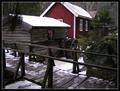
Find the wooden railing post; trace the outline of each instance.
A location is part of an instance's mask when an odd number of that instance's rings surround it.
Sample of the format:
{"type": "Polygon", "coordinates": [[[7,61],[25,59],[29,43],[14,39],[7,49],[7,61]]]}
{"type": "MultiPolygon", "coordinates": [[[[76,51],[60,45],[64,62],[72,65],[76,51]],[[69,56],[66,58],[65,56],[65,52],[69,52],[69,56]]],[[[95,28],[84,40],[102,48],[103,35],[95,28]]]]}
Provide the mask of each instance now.
{"type": "MultiPolygon", "coordinates": [[[[73,69],[72,73],[77,73],[81,70],[79,70],[79,65],[74,63],[73,64],[73,69]]],[[[74,57],[73,61],[77,62],[77,53],[75,51],[73,55],[74,57]]]]}
{"type": "Polygon", "coordinates": [[[5,88],[5,82],[4,84],[5,78],[5,74],[6,62],[5,53],[5,49],[2,50],[3,56],[2,64],[3,62],[2,71],[3,72],[2,79],[2,88],[5,88]]]}
{"type": "MultiPolygon", "coordinates": [[[[48,78],[48,88],[53,88],[53,66],[55,65],[53,59],[49,58],[48,60],[47,69],[45,73],[44,80],[43,79],[43,84],[42,88],[45,88],[46,82],[48,78]]],[[[48,50],[50,56],[52,56],[52,52],[50,47],[48,50]]]]}
{"type": "MultiPolygon", "coordinates": [[[[35,55],[29,55],[29,61],[33,61],[31,60],[35,61],[36,60],[35,55]]],[[[29,46],[29,51],[32,52],[33,50],[33,46],[29,46]]]]}
{"type": "Polygon", "coordinates": [[[22,53],[20,54],[21,58],[20,61],[21,59],[21,77],[23,78],[25,75],[25,62],[24,57],[24,53],[22,53]]]}
{"type": "MultiPolygon", "coordinates": [[[[76,63],[77,73],[80,72],[79,65],[77,64],[76,63]]],[[[77,53],[75,51],[75,61],[78,62],[77,53]]]]}
{"type": "Polygon", "coordinates": [[[21,65],[21,77],[23,78],[25,75],[25,64],[24,57],[24,53],[19,53],[20,59],[17,65],[14,77],[14,80],[18,79],[17,78],[18,72],[21,65]]]}
{"type": "MultiPolygon", "coordinates": [[[[53,59],[49,58],[48,62],[49,66],[48,64],[49,68],[48,79],[48,88],[52,88],[53,86],[53,69],[54,63],[53,59]]],[[[52,56],[52,52],[50,48],[49,49],[49,55],[52,56]]]]}
{"type": "MultiPolygon", "coordinates": [[[[14,47],[16,50],[17,48],[16,43],[15,42],[14,47]]],[[[16,51],[14,51],[14,56],[17,57],[16,51]]]]}
{"type": "MultiPolygon", "coordinates": [[[[29,52],[32,52],[33,48],[32,46],[29,46],[29,52]]],[[[32,61],[33,58],[31,57],[34,55],[29,55],[29,61],[32,61]]]]}
{"type": "Polygon", "coordinates": [[[14,77],[14,80],[18,79],[17,78],[18,73],[21,63],[21,59],[20,59],[17,65],[14,77]]]}
{"type": "Polygon", "coordinates": [[[6,62],[5,53],[5,49],[1,50],[3,51],[3,67],[6,68],[6,62]]]}

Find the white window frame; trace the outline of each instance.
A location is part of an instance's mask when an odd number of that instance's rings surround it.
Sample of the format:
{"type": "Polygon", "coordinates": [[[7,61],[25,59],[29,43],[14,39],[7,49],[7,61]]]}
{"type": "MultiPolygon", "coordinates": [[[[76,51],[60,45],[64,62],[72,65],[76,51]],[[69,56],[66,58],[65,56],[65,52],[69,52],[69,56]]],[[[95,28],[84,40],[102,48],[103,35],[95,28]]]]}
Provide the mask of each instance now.
{"type": "Polygon", "coordinates": [[[85,31],[88,31],[88,20],[86,20],[85,23],[85,31]]]}
{"type": "Polygon", "coordinates": [[[79,26],[79,31],[83,31],[83,19],[80,19],[79,26]]]}

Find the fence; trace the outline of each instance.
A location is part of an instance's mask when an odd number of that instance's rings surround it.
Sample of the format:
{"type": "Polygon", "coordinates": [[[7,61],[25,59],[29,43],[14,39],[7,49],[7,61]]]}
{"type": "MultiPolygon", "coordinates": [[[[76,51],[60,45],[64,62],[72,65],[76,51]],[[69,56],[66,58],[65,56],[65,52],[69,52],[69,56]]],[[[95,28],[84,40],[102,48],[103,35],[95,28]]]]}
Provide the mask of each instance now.
{"type": "MultiPolygon", "coordinates": [[[[41,55],[37,53],[22,51],[24,50],[20,50],[16,48],[12,49],[14,51],[18,51],[20,55],[20,59],[18,64],[17,67],[14,78],[15,81],[17,78],[18,70],[21,64],[21,77],[23,78],[25,75],[25,65],[24,58],[24,54],[33,55],[39,56],[42,57],[48,58],[48,62],[47,67],[44,78],[42,85],[41,83],[43,89],[44,87],[45,89],[46,82],[48,78],[48,88],[53,88],[53,71],[54,61],[55,59],[58,60],[65,62],[72,63],[73,65],[73,73],[79,72],[78,64],[79,65],[83,65],[89,67],[91,67],[100,68],[98,69],[113,71],[117,73],[118,68],[117,70],[117,68],[113,68],[101,66],[92,64],[83,63],[77,62],[77,55],[75,54],[80,53],[95,55],[102,56],[113,57],[117,58],[117,56],[113,55],[102,54],[89,52],[82,52],[79,50],[66,49],[62,48],[47,46],[34,44],[28,43],[10,42],[6,42],[6,43],[10,44],[10,43],[14,45],[14,46],[19,45],[23,45],[31,47],[40,47],[48,49],[48,54],[50,55],[41,55]],[[74,57],[73,61],[65,59],[61,59],[53,56],[52,50],[60,50],[74,53],[74,57]],[[77,67],[77,71],[76,69],[77,67]]],[[[3,61],[4,59],[3,64],[4,62],[3,66],[3,70],[5,67],[5,51],[4,49],[6,49],[5,45],[3,44],[4,47],[3,47],[3,61]]],[[[3,86],[4,84],[4,79],[3,81],[3,86]]],[[[3,42],[4,44],[5,42],[5,41],[3,42]]]]}

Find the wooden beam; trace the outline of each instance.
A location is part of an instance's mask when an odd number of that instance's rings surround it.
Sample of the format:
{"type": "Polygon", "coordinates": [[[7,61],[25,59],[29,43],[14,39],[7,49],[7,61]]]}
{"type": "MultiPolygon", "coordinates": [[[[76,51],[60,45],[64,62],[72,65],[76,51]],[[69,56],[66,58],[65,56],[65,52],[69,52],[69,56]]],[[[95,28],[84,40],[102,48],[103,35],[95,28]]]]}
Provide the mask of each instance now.
{"type": "Polygon", "coordinates": [[[24,53],[21,53],[20,55],[21,59],[20,57],[21,63],[21,77],[23,78],[25,75],[25,62],[24,57],[24,53]]]}
{"type": "Polygon", "coordinates": [[[5,74],[6,64],[5,53],[5,49],[2,49],[3,58],[2,63],[2,74],[3,72],[2,77],[1,83],[2,82],[1,84],[3,89],[4,87],[5,89],[5,74]]]}
{"type": "MultiPolygon", "coordinates": [[[[71,73],[79,73],[80,72],[79,65],[74,63],[73,64],[73,72],[71,73]]],[[[77,55],[76,51],[73,55],[74,55],[74,60],[72,61],[78,62],[77,55]]]]}
{"type": "MultiPolygon", "coordinates": [[[[16,43],[14,43],[14,48],[17,49],[16,43]]],[[[16,51],[14,51],[14,56],[17,57],[16,51]]]]}
{"type": "MultiPolygon", "coordinates": [[[[32,52],[33,47],[31,46],[29,46],[29,51],[32,52]]],[[[29,55],[29,61],[32,61],[32,55],[29,55]]]]}
{"type": "Polygon", "coordinates": [[[21,57],[17,65],[14,77],[14,80],[18,79],[17,78],[18,73],[21,63],[21,57]]]}
{"type": "Polygon", "coordinates": [[[2,49],[3,55],[3,68],[6,68],[6,62],[5,53],[5,49],[2,49]]]}
{"type": "MultiPolygon", "coordinates": [[[[54,63],[53,59],[49,58],[48,65],[49,70],[48,73],[49,71],[48,76],[48,88],[52,88],[53,86],[53,67],[54,63]]],[[[49,49],[49,55],[52,56],[52,51],[49,47],[48,51],[49,49]]]]}
{"type": "MultiPolygon", "coordinates": [[[[55,47],[51,46],[47,46],[35,44],[27,43],[16,42],[16,44],[23,45],[32,46],[36,47],[49,48],[53,49],[66,51],[73,52],[81,53],[94,55],[103,56],[117,57],[119,56],[113,55],[103,54],[92,52],[83,52],[79,50],[68,49],[55,47]]],[[[11,43],[13,43],[12,41],[11,43]]],[[[9,41],[8,40],[8,42],[9,42],[9,41]]]]}
{"type": "MultiPolygon", "coordinates": [[[[35,55],[47,58],[50,58],[55,60],[59,60],[65,62],[72,63],[73,64],[74,63],[80,65],[84,65],[88,67],[92,67],[99,68],[105,70],[117,71],[119,69],[117,68],[112,68],[104,66],[102,66],[91,64],[78,62],[72,61],[68,59],[62,59],[51,56],[45,55],[41,55],[37,53],[30,53],[29,51],[29,53],[22,50],[15,50],[17,51],[25,53],[29,55],[35,55]]],[[[14,50],[16,49],[11,49],[14,50]]]]}
{"type": "MultiPolygon", "coordinates": [[[[45,73],[44,79],[43,82],[43,88],[45,88],[46,82],[48,78],[48,88],[53,88],[53,66],[55,65],[53,59],[49,58],[48,60],[47,69],[45,73]]],[[[52,53],[51,49],[48,49],[50,57],[51,55],[52,57],[52,53]]]]}

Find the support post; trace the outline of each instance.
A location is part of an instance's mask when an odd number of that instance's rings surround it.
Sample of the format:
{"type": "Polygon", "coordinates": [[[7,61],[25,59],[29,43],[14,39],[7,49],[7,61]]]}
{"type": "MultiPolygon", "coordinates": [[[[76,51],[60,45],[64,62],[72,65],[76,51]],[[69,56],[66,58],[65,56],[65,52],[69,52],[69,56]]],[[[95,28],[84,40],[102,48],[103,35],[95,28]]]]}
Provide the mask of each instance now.
{"type": "MultiPolygon", "coordinates": [[[[49,72],[48,70],[49,73],[48,74],[48,88],[52,88],[53,86],[53,66],[55,65],[53,59],[49,58],[48,63],[49,72]]],[[[49,51],[49,55],[52,56],[52,52],[50,48],[47,50],[49,51]]]]}
{"type": "MultiPolygon", "coordinates": [[[[49,58],[48,60],[47,69],[45,73],[44,80],[43,79],[43,84],[42,88],[45,88],[46,82],[48,78],[48,88],[53,88],[53,66],[55,65],[53,59],[49,58]]],[[[52,56],[52,52],[50,48],[48,50],[50,56],[52,56]]]]}
{"type": "Polygon", "coordinates": [[[3,67],[6,68],[6,62],[5,53],[5,49],[3,49],[3,67]]]}
{"type": "MultiPolygon", "coordinates": [[[[33,60],[32,59],[32,55],[29,55],[29,61],[33,60]]],[[[30,45],[29,48],[30,52],[32,52],[32,47],[30,45]]]]}
{"type": "MultiPolygon", "coordinates": [[[[76,63],[77,73],[80,72],[79,65],[77,64],[76,63]]],[[[76,51],[75,54],[75,61],[78,62],[77,55],[76,51]]]]}
{"type": "MultiPolygon", "coordinates": [[[[74,63],[73,66],[73,72],[71,73],[79,73],[80,72],[79,67],[79,65],[74,63]]],[[[73,42],[73,46],[74,50],[77,50],[78,42],[79,41],[75,40],[73,42]]],[[[77,62],[77,52],[73,52],[75,53],[72,53],[74,57],[74,60],[72,60],[77,62]]]]}
{"type": "MultiPolygon", "coordinates": [[[[71,73],[78,73],[79,71],[79,65],[74,63],[73,64],[73,72],[71,73]]],[[[72,55],[74,56],[74,60],[72,60],[77,62],[77,53],[76,52],[72,55]]]]}
{"type": "MultiPolygon", "coordinates": [[[[14,56],[17,57],[16,51],[14,51],[14,56]]],[[[17,49],[16,42],[14,45],[15,49],[17,49]]]]}
{"type": "Polygon", "coordinates": [[[25,75],[25,64],[24,57],[24,53],[21,53],[20,55],[21,59],[20,57],[21,63],[21,77],[23,78],[25,75]]]}
{"type": "MultiPolygon", "coordinates": [[[[73,69],[72,73],[76,73],[76,64],[73,63],[73,69]]],[[[74,56],[73,52],[72,55],[74,56]]],[[[75,59],[72,60],[75,61],[75,59]]]]}
{"type": "Polygon", "coordinates": [[[17,65],[14,77],[14,80],[18,79],[17,78],[18,72],[20,67],[21,61],[21,59],[20,59],[17,65]]]}
{"type": "Polygon", "coordinates": [[[4,84],[5,78],[5,72],[6,64],[5,53],[5,49],[2,50],[3,54],[3,58],[2,63],[3,63],[2,70],[3,75],[2,76],[2,88],[5,88],[5,82],[4,84]]]}

